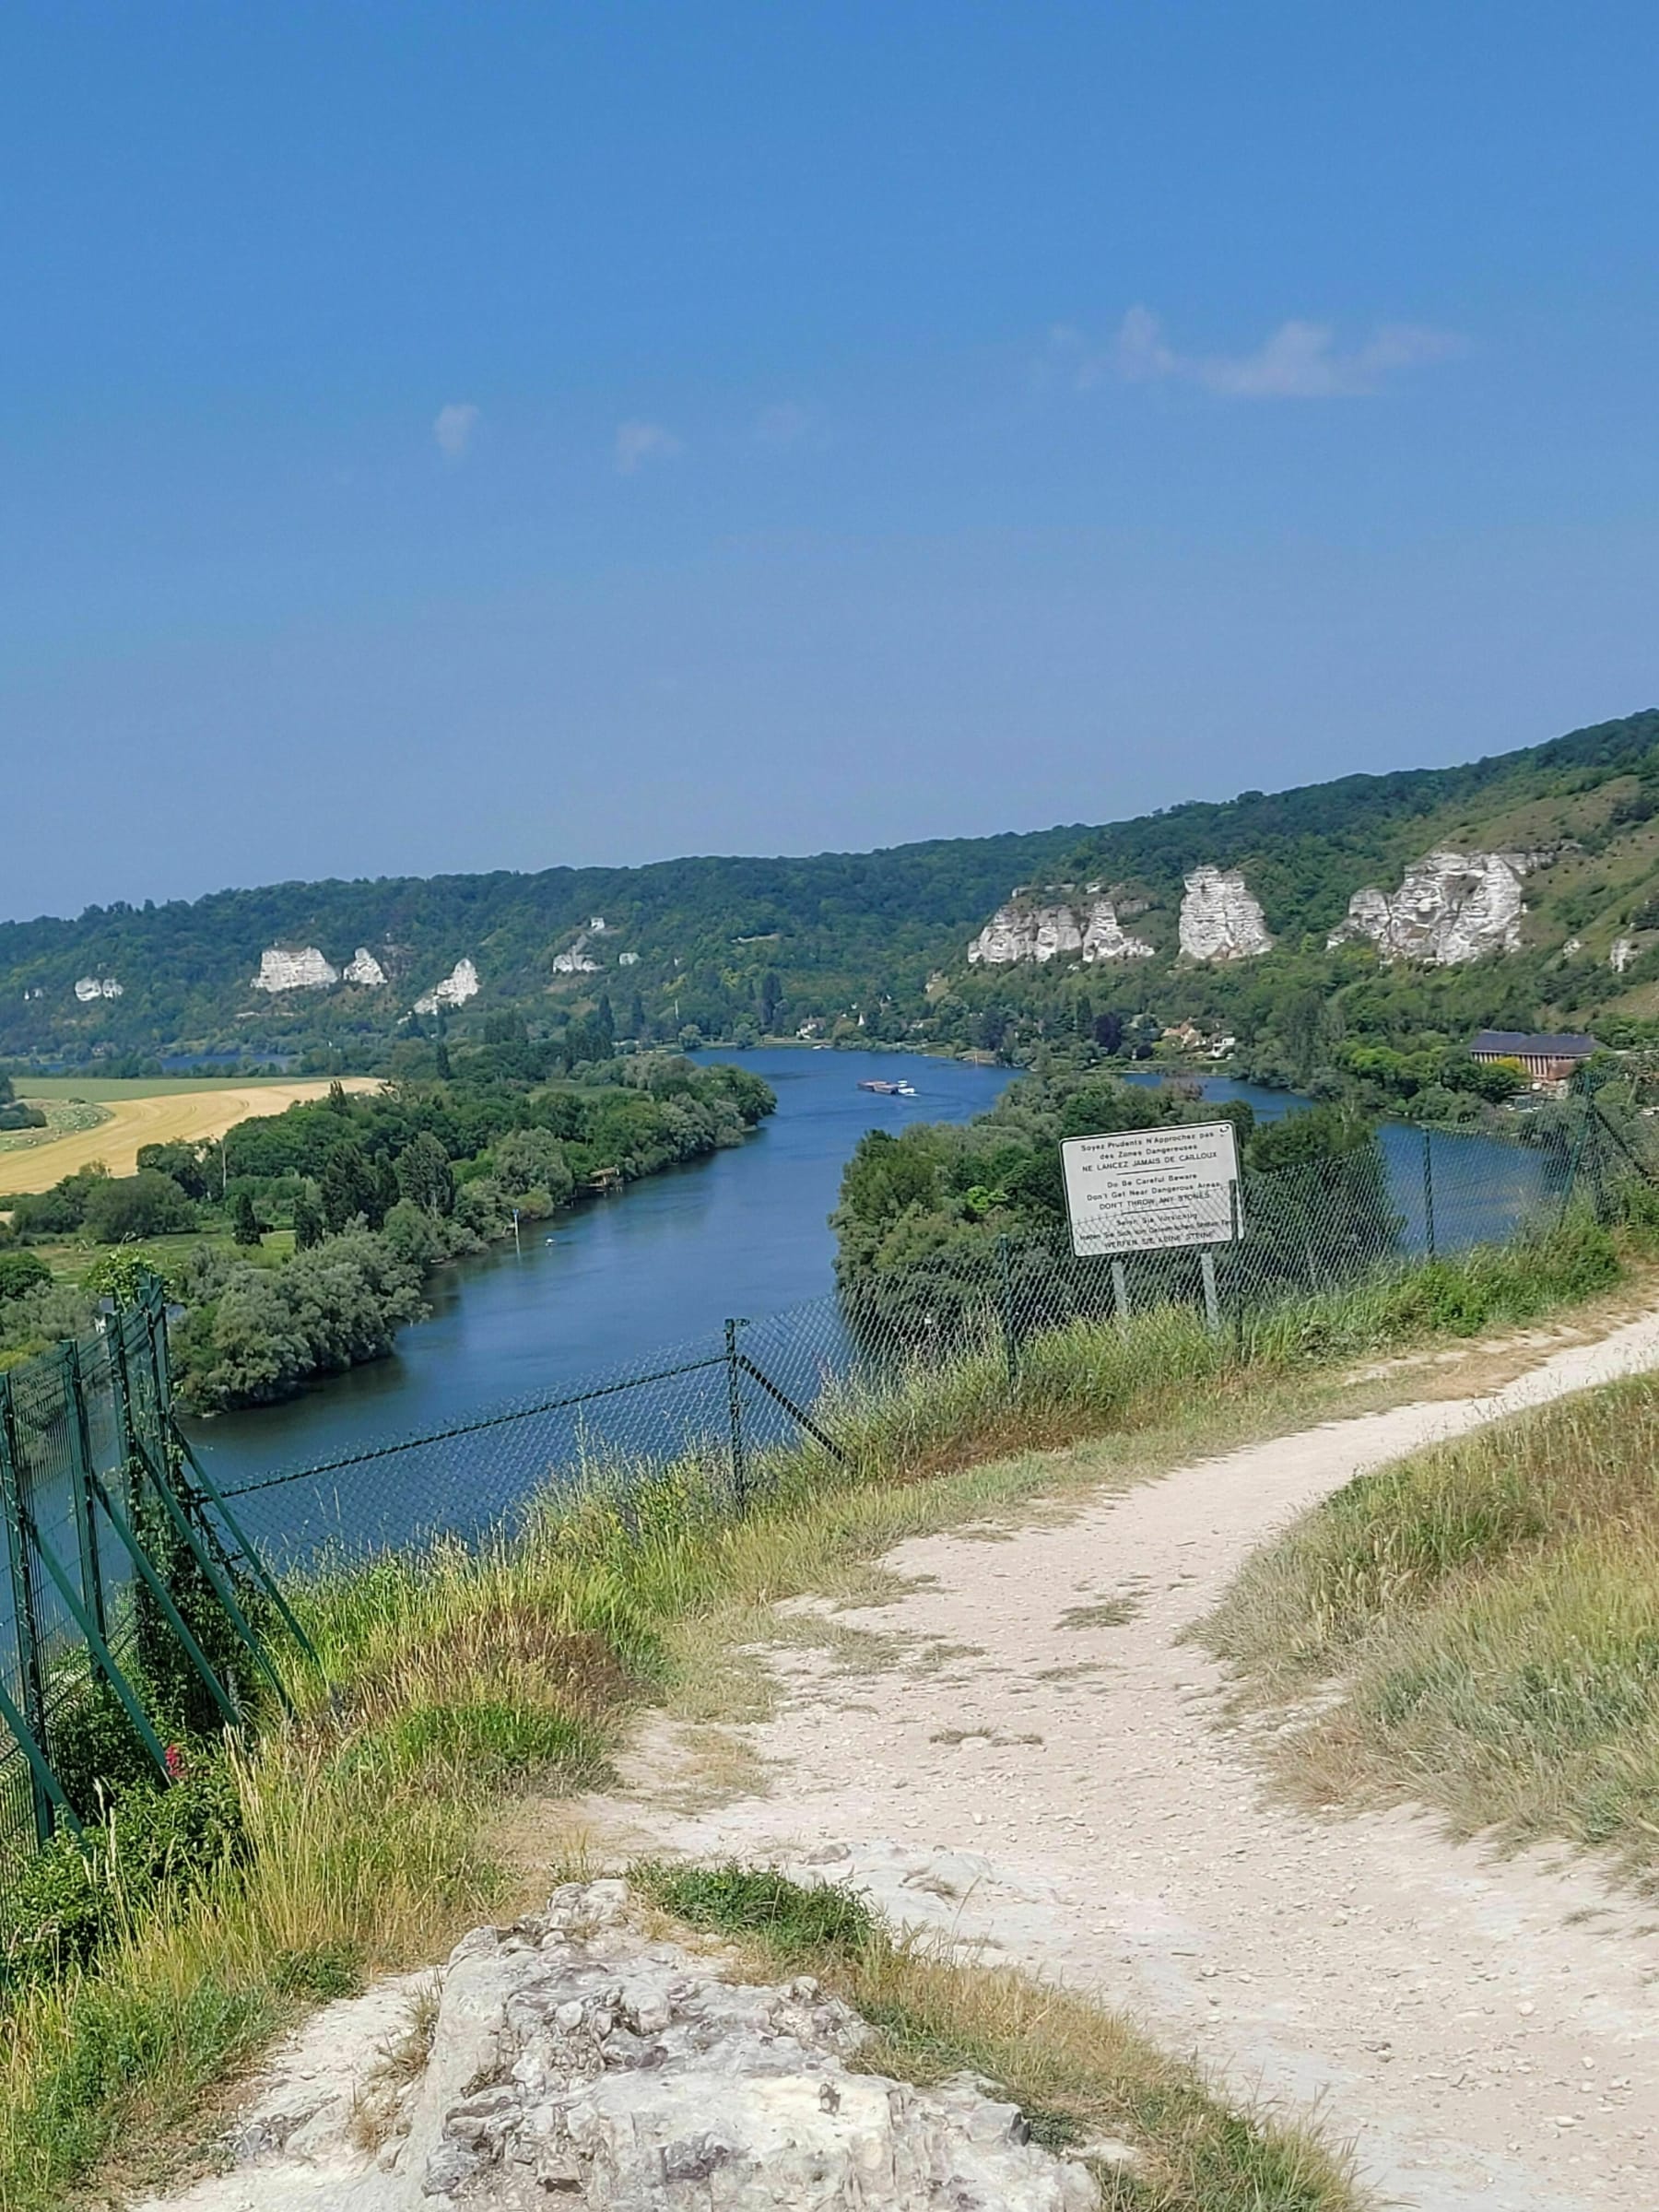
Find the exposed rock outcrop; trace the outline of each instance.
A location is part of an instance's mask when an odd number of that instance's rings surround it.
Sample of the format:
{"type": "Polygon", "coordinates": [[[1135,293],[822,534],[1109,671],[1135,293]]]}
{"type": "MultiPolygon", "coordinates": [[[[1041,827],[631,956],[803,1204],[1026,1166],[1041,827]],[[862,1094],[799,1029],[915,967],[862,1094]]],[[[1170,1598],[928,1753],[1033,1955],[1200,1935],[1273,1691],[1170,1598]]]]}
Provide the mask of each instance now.
{"type": "Polygon", "coordinates": [[[100,977],[87,976],[77,980],[73,986],[76,998],[83,1004],[119,998],[124,994],[124,985],[113,976],[100,977]]]}
{"type": "Polygon", "coordinates": [[[966,948],[970,964],[1003,965],[1022,962],[1042,963],[1061,954],[1077,954],[1088,964],[1152,957],[1156,948],[1147,941],[1124,931],[1114,901],[1101,893],[1100,886],[1093,884],[1079,891],[1065,886],[1042,889],[1017,889],[966,948]]]}
{"type": "Polygon", "coordinates": [[[352,959],[343,969],[341,981],[363,988],[382,988],[387,984],[388,978],[381,963],[366,947],[359,947],[352,959]]]}
{"type": "Polygon", "coordinates": [[[595,973],[599,971],[599,962],[591,957],[586,950],[590,932],[581,932],[571,945],[555,956],[551,961],[552,971],[556,974],[574,974],[595,973]]]}
{"type": "Polygon", "coordinates": [[[1609,965],[1615,973],[1622,974],[1637,956],[1639,948],[1634,939],[1627,935],[1621,935],[1614,940],[1609,952],[1609,965]]]}
{"type": "Polygon", "coordinates": [[[1406,869],[1399,890],[1392,895],[1374,886],[1363,888],[1351,898],[1347,920],[1327,938],[1330,948],[1357,938],[1371,939],[1384,960],[1403,959],[1436,965],[1458,964],[1520,947],[1524,876],[1538,863],[1539,856],[1521,852],[1460,852],[1442,848],[1428,853],[1406,869]]]}
{"type": "Polygon", "coordinates": [[[1186,958],[1197,961],[1227,961],[1257,957],[1270,950],[1273,943],[1261,906],[1240,872],[1204,865],[1186,876],[1179,924],[1180,949],[1186,958]]]}
{"type": "Polygon", "coordinates": [[[252,981],[252,988],[273,994],[293,990],[328,987],[339,982],[339,972],[317,947],[288,948],[275,947],[263,951],[259,972],[252,981]]]}
{"type": "Polygon", "coordinates": [[[624,1884],[602,1881],[559,1889],[544,1916],[466,1937],[448,1962],[425,2068],[401,2091],[302,2061],[246,2115],[229,2142],[235,2169],[192,2201],[245,2212],[288,2212],[324,2202],[340,2212],[530,2212],[558,2203],[624,2212],[1094,2212],[1100,2193],[1085,2168],[1032,2146],[1020,2112],[964,2076],[924,2090],[849,2065],[869,2030],[812,1979],[759,1987],[720,1981],[707,1959],[646,1937],[626,1923],[624,1884]],[[386,2128],[378,2156],[356,2147],[366,2116],[386,2128]]]}
{"type": "Polygon", "coordinates": [[[415,1002],[414,1012],[423,1015],[434,1014],[441,1009],[459,1006],[477,995],[481,988],[476,965],[470,958],[462,958],[444,979],[415,1002]]]}

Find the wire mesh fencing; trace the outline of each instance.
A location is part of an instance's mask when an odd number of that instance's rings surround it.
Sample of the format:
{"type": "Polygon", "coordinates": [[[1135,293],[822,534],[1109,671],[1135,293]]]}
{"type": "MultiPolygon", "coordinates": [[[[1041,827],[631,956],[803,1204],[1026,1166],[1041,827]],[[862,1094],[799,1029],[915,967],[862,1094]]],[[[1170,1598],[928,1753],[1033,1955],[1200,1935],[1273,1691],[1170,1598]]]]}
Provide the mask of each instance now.
{"type": "MultiPolygon", "coordinates": [[[[1277,1312],[1407,1277],[1473,1246],[1502,1247],[1549,1230],[1573,1211],[1610,1218],[1630,1188],[1659,1181],[1659,1145],[1605,1125],[1592,1103],[1539,1119],[1508,1138],[1389,1125],[1267,1173],[1244,1172],[1233,1237],[1214,1246],[1077,1258],[1062,1226],[997,1234],[997,1215],[923,1219],[871,1259],[845,1251],[832,1292],[775,1312],[727,1320],[722,1328],[419,1433],[390,1436],[334,1456],[245,1477],[220,1493],[192,1463],[171,1417],[164,1311],[156,1293],[98,1334],[0,1376],[0,1468],[9,1571],[0,1595],[0,1708],[17,1748],[0,1762],[0,1884],[54,1820],[53,1775],[73,1756],[65,1716],[93,1671],[119,1674],[168,1597],[147,1559],[163,1537],[235,1612],[239,1574],[253,1573],[291,1623],[275,1574],[305,1574],[440,1538],[475,1544],[543,1501],[598,1481],[614,1491],[692,1459],[735,1514],[777,1476],[782,1453],[858,1461],[895,1408],[922,1407],[906,1434],[913,1445],[932,1418],[947,1446],[949,1401],[1006,1415],[1012,1436],[1049,1387],[1092,1390],[1098,1411],[1131,1372],[1173,1352],[1195,1374],[1277,1312]]],[[[233,1685],[234,1668],[197,1651],[197,1674],[233,1685]]]]}

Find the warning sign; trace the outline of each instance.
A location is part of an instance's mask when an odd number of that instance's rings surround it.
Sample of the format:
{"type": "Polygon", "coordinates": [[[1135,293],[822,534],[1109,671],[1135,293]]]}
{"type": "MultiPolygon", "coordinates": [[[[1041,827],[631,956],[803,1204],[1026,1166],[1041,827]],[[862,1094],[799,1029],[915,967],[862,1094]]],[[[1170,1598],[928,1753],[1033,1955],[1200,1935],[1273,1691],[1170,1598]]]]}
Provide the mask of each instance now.
{"type": "Polygon", "coordinates": [[[1062,1146],[1065,1183],[1074,1250],[1078,1256],[1108,1256],[1124,1253],[1226,1242],[1242,1233],[1236,1132],[1230,1122],[1168,1126],[1066,1140],[1062,1146]]]}

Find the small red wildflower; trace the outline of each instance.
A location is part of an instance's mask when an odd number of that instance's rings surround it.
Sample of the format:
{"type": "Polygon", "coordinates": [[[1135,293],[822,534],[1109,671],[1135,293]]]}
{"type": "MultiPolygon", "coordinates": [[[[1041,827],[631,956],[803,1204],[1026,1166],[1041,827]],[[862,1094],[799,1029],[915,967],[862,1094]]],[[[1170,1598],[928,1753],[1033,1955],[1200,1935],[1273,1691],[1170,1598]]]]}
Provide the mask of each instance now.
{"type": "Polygon", "coordinates": [[[171,1744],[165,1747],[165,1762],[168,1774],[171,1780],[176,1781],[181,1778],[184,1771],[185,1762],[183,1753],[178,1746],[171,1744]]]}

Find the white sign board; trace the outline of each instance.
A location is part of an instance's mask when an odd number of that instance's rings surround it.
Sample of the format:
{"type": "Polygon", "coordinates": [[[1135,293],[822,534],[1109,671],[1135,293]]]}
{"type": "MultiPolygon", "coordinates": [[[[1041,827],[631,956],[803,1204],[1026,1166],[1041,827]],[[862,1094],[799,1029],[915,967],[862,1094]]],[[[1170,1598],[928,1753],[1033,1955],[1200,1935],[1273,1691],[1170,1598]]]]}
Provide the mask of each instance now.
{"type": "Polygon", "coordinates": [[[1062,1147],[1065,1184],[1074,1250],[1078,1256],[1108,1256],[1130,1252],[1202,1245],[1231,1241],[1243,1226],[1232,1194],[1240,1182],[1236,1135],[1231,1122],[1172,1125],[1064,1141],[1062,1147]]]}

